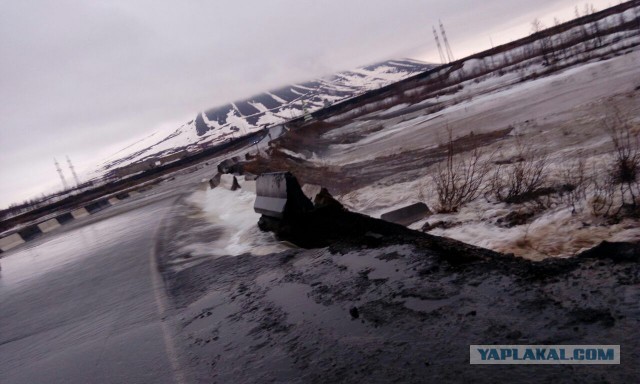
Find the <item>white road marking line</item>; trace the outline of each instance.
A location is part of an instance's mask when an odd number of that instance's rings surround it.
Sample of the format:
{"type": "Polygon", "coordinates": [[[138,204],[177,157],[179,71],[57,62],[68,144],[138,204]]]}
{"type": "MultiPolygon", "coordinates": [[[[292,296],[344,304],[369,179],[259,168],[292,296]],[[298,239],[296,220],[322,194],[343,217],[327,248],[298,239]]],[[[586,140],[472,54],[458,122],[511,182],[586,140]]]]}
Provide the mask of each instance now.
{"type": "Polygon", "coordinates": [[[167,306],[164,294],[164,285],[158,268],[156,256],[156,246],[159,233],[163,227],[166,217],[172,210],[171,209],[164,215],[154,233],[153,240],[149,254],[150,261],[150,265],[154,295],[160,319],[165,347],[165,351],[170,362],[174,378],[174,382],[178,384],[186,384],[187,382],[180,367],[177,353],[171,337],[171,332],[168,324],[164,319],[167,306]]]}

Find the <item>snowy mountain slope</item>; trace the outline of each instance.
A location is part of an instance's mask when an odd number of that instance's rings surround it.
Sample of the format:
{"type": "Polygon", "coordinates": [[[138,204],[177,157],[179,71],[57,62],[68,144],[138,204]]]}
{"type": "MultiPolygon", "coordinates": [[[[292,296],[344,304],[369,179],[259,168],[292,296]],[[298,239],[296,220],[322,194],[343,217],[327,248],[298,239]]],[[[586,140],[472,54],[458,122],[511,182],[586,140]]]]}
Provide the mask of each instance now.
{"type": "Polygon", "coordinates": [[[386,61],[319,79],[286,86],[198,113],[194,119],[176,129],[165,131],[157,131],[150,135],[137,141],[106,159],[98,168],[100,173],[141,161],[160,158],[184,151],[193,144],[202,148],[221,143],[230,138],[244,135],[301,116],[305,111],[312,112],[325,106],[401,80],[420,72],[433,68],[433,65],[410,59],[386,61]]]}

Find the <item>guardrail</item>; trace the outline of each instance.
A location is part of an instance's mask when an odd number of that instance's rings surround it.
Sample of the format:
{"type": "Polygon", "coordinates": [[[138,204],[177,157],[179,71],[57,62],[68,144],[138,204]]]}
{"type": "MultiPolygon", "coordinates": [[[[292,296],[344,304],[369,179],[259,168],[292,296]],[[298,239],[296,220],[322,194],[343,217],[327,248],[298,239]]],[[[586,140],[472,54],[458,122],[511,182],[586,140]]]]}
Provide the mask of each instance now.
{"type": "Polygon", "coordinates": [[[47,218],[39,222],[21,228],[12,233],[0,236],[0,253],[6,252],[18,246],[35,239],[41,235],[52,231],[75,220],[83,218],[94,214],[117,204],[121,201],[133,196],[138,195],[139,191],[133,191],[120,193],[115,196],[94,201],[68,212],[62,213],[52,218],[47,218]]]}

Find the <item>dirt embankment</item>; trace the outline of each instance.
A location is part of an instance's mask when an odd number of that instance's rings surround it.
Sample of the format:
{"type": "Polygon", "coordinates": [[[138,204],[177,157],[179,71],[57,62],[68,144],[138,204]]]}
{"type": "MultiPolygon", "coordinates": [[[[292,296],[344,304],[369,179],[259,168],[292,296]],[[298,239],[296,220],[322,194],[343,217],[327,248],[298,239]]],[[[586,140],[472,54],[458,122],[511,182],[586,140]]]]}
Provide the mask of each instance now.
{"type": "MultiPolygon", "coordinates": [[[[170,242],[162,247],[165,280],[177,312],[176,336],[183,361],[189,366],[191,382],[242,383],[289,382],[294,383],[359,382],[388,383],[456,382],[467,381],[492,383],[498,381],[532,382],[569,381],[636,382],[640,376],[640,367],[635,363],[640,356],[640,342],[635,335],[640,317],[640,249],[639,245],[606,243],[575,258],[532,262],[465,245],[459,242],[425,234],[346,211],[337,212],[335,206],[328,211],[316,213],[315,219],[336,225],[333,230],[326,230],[328,245],[312,249],[298,249],[262,256],[250,254],[204,258],[194,267],[170,265],[172,259],[185,257],[170,242]],[[621,344],[623,364],[616,366],[469,366],[469,344],[621,344]]],[[[209,233],[195,211],[182,212],[167,230],[180,242],[211,240],[221,234],[209,233]],[[200,228],[195,232],[179,228],[200,228]]]]}

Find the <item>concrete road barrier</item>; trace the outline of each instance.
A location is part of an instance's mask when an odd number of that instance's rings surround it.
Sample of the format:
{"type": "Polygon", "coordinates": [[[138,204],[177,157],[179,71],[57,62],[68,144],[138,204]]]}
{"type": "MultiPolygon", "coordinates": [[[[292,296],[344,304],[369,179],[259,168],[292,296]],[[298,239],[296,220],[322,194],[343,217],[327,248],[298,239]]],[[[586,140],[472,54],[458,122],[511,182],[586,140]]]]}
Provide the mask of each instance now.
{"type": "Polygon", "coordinates": [[[240,188],[240,187],[237,180],[235,176],[230,174],[222,174],[220,178],[220,183],[219,185],[224,188],[229,190],[234,191],[240,188]]]}
{"type": "Polygon", "coordinates": [[[256,188],[256,200],[254,206],[254,211],[263,215],[275,218],[281,219],[289,213],[295,214],[295,213],[308,211],[313,209],[313,205],[309,199],[304,195],[296,178],[290,172],[279,172],[277,173],[267,173],[262,175],[257,179],[256,188]]]}
{"type": "Polygon", "coordinates": [[[254,193],[256,193],[257,186],[257,182],[254,180],[244,180],[240,185],[242,190],[247,191],[254,193]]]}
{"type": "Polygon", "coordinates": [[[0,238],[0,252],[4,252],[21,244],[29,241],[37,237],[41,234],[51,232],[62,225],[74,220],[85,217],[111,206],[120,201],[117,197],[113,197],[108,199],[97,200],[84,207],[66,213],[60,214],[54,218],[49,219],[39,223],[23,228],[16,233],[0,238]]]}
{"type": "Polygon", "coordinates": [[[219,173],[226,174],[226,173],[241,172],[243,167],[241,158],[237,156],[233,157],[225,160],[218,164],[217,168],[219,173]]]}
{"type": "Polygon", "coordinates": [[[245,180],[251,181],[255,181],[258,177],[259,176],[251,173],[245,172],[244,175],[245,180]]]}
{"type": "Polygon", "coordinates": [[[241,185],[241,189],[245,191],[250,191],[248,192],[256,193],[257,188],[257,184],[256,180],[245,180],[241,185]]]}
{"type": "Polygon", "coordinates": [[[245,175],[241,176],[236,176],[236,179],[240,187],[243,191],[248,191],[254,193],[256,193],[256,180],[254,179],[247,179],[245,175]]]}
{"type": "Polygon", "coordinates": [[[129,197],[129,193],[127,192],[122,192],[124,193],[120,193],[114,196],[116,197],[116,198],[120,200],[123,200],[129,197]]]}
{"type": "Polygon", "coordinates": [[[5,252],[15,247],[24,243],[25,243],[25,240],[17,233],[15,233],[3,238],[0,238],[0,251],[1,249],[4,253],[5,252]]]}
{"type": "Polygon", "coordinates": [[[55,219],[50,219],[37,225],[43,233],[46,233],[55,229],[61,226],[61,224],[55,219]]]}
{"type": "Polygon", "coordinates": [[[24,241],[29,241],[43,233],[41,229],[36,225],[32,225],[25,228],[21,229],[18,233],[24,241]]]}
{"type": "Polygon", "coordinates": [[[88,214],[92,214],[99,211],[111,206],[111,205],[106,199],[104,200],[100,200],[93,202],[85,207],[85,209],[90,213],[88,214]]]}
{"type": "Polygon", "coordinates": [[[73,215],[69,212],[60,215],[56,217],[56,219],[59,223],[63,225],[67,223],[68,222],[75,220],[74,219],[73,215]]]}
{"type": "Polygon", "coordinates": [[[196,190],[203,191],[207,191],[209,188],[210,190],[209,179],[207,178],[202,178],[200,182],[196,188],[196,190]]]}
{"type": "Polygon", "coordinates": [[[71,216],[72,215],[74,219],[78,219],[84,217],[89,216],[89,212],[84,208],[80,208],[71,212],[71,216]]]}
{"type": "Polygon", "coordinates": [[[221,178],[221,174],[219,173],[218,173],[208,181],[211,189],[213,189],[219,186],[221,178]]]}
{"type": "Polygon", "coordinates": [[[322,188],[320,185],[312,184],[306,184],[302,186],[302,190],[305,195],[313,202],[318,193],[320,193],[320,192],[322,188]]]}
{"type": "Polygon", "coordinates": [[[406,226],[411,224],[424,218],[431,214],[430,210],[425,204],[420,202],[398,209],[385,213],[381,215],[381,219],[390,222],[406,226]]]}

